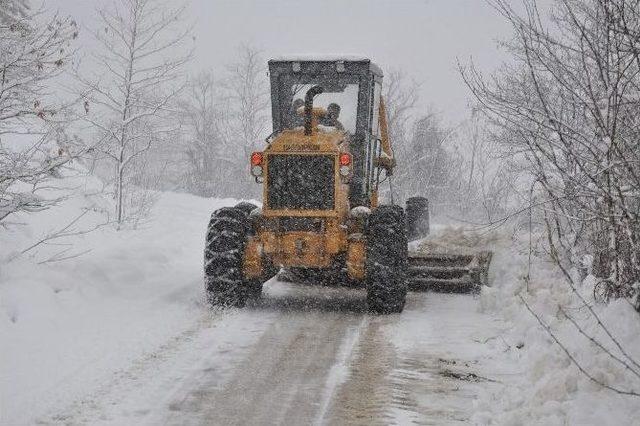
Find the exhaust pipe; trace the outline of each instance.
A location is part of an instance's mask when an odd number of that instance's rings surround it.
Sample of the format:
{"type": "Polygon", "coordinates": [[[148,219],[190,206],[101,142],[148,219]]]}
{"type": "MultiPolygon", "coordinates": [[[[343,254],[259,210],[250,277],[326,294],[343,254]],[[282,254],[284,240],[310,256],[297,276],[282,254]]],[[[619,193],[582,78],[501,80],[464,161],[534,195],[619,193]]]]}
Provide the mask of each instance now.
{"type": "Polygon", "coordinates": [[[313,98],[317,95],[323,93],[324,91],[323,87],[317,85],[310,88],[307,92],[305,96],[304,122],[304,135],[309,136],[312,134],[312,120],[313,98]]]}

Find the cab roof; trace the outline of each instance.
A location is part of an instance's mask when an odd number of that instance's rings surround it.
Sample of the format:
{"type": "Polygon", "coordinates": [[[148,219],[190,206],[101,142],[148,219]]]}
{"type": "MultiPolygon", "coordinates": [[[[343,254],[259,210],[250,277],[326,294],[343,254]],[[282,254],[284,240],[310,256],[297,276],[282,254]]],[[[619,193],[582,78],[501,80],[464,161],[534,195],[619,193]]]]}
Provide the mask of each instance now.
{"type": "Polygon", "coordinates": [[[299,63],[300,67],[299,71],[304,73],[306,69],[317,69],[317,65],[325,65],[343,63],[346,71],[355,70],[361,71],[366,70],[381,78],[383,75],[381,68],[371,61],[370,59],[363,56],[347,55],[319,55],[303,54],[301,55],[294,55],[272,58],[269,62],[269,66],[270,70],[278,69],[282,70],[283,66],[292,69],[294,63],[299,63]]]}

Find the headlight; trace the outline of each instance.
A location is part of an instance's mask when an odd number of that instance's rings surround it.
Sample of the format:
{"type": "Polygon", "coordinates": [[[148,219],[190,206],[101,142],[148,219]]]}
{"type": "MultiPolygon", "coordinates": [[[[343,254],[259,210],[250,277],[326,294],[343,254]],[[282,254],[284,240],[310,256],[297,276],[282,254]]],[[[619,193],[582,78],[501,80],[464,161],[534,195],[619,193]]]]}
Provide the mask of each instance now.
{"type": "Polygon", "coordinates": [[[251,167],[251,174],[256,177],[262,176],[263,172],[263,167],[259,165],[258,165],[251,167]]]}

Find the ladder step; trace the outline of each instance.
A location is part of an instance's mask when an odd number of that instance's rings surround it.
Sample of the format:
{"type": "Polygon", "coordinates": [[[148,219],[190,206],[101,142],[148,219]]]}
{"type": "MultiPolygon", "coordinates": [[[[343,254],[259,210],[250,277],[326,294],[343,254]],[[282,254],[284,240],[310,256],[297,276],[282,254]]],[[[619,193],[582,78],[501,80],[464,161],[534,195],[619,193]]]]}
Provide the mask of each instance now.
{"type": "Polygon", "coordinates": [[[447,279],[425,278],[410,278],[408,282],[410,290],[432,291],[458,293],[468,293],[478,291],[480,287],[480,283],[473,282],[468,276],[463,279],[452,279],[454,280],[447,279]]]}
{"type": "Polygon", "coordinates": [[[410,266],[408,275],[418,277],[430,277],[448,279],[460,278],[471,273],[467,267],[454,266],[456,267],[440,266],[410,266]]]}
{"type": "Polygon", "coordinates": [[[430,266],[463,267],[468,265],[473,262],[474,257],[465,255],[448,255],[446,256],[434,255],[428,256],[409,256],[408,259],[409,264],[415,266],[430,266]]]}

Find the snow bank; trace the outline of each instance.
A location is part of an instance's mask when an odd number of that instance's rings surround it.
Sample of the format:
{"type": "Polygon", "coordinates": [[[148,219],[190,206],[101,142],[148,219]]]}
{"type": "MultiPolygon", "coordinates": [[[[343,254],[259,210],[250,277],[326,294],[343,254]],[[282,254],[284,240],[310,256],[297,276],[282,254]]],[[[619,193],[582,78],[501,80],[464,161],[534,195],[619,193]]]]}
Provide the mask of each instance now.
{"type": "Polygon", "coordinates": [[[0,232],[0,424],[30,424],[54,409],[59,409],[98,387],[108,375],[150,352],[190,325],[207,310],[202,303],[202,248],[205,229],[211,212],[220,206],[236,204],[236,200],[210,200],[182,194],[162,193],[149,221],[136,230],[117,231],[111,226],[98,226],[107,221],[111,205],[96,193],[100,186],[96,180],[68,178],[59,183],[65,187],[72,186],[79,189],[74,196],[55,208],[39,213],[13,217],[13,223],[23,223],[0,232]],[[72,234],[99,227],[91,233],[60,238],[18,255],[23,250],[54,230],[59,230],[79,215],[83,215],[69,230],[72,234]],[[83,255],[67,261],[47,262],[66,249],[64,256],[83,255]]]}
{"type": "MultiPolygon", "coordinates": [[[[519,363],[521,373],[514,380],[515,386],[510,386],[493,393],[486,393],[477,401],[476,414],[473,419],[475,424],[542,425],[609,425],[640,424],[640,398],[621,395],[606,389],[584,376],[526,308],[519,296],[523,296],[534,312],[544,321],[577,361],[599,381],[626,390],[640,391],[640,381],[619,364],[580,334],[562,312],[569,314],[588,334],[593,336],[617,356],[622,356],[570,288],[563,276],[541,253],[535,254],[538,245],[534,239],[532,246],[534,251],[529,268],[529,235],[505,235],[493,240],[491,245],[495,253],[491,269],[493,286],[482,290],[481,304],[483,311],[500,313],[513,326],[503,337],[508,344],[510,355],[519,363]],[[530,271],[530,280],[526,281],[527,271],[530,271]]],[[[640,317],[626,300],[618,300],[608,305],[596,305],[593,300],[593,277],[588,277],[578,289],[616,338],[636,360],[640,360],[640,317]]]]}
{"type": "MultiPolygon", "coordinates": [[[[607,425],[640,424],[640,398],[618,394],[593,382],[582,373],[524,305],[521,296],[585,370],[592,374],[596,380],[626,391],[640,392],[640,380],[581,334],[566,316],[570,316],[581,328],[619,358],[625,357],[602,329],[556,267],[545,257],[542,242],[526,233],[514,233],[504,229],[492,232],[476,232],[457,227],[441,227],[431,236],[416,244],[417,249],[440,252],[470,252],[490,249],[495,253],[490,268],[491,287],[482,288],[480,308],[482,312],[500,315],[509,326],[500,339],[507,345],[506,354],[518,367],[520,373],[505,381],[502,388],[487,389],[476,402],[472,424],[527,425],[607,425]]],[[[595,303],[593,296],[594,277],[589,276],[576,288],[630,356],[640,363],[640,318],[628,301],[618,300],[606,305],[595,303]]]]}

